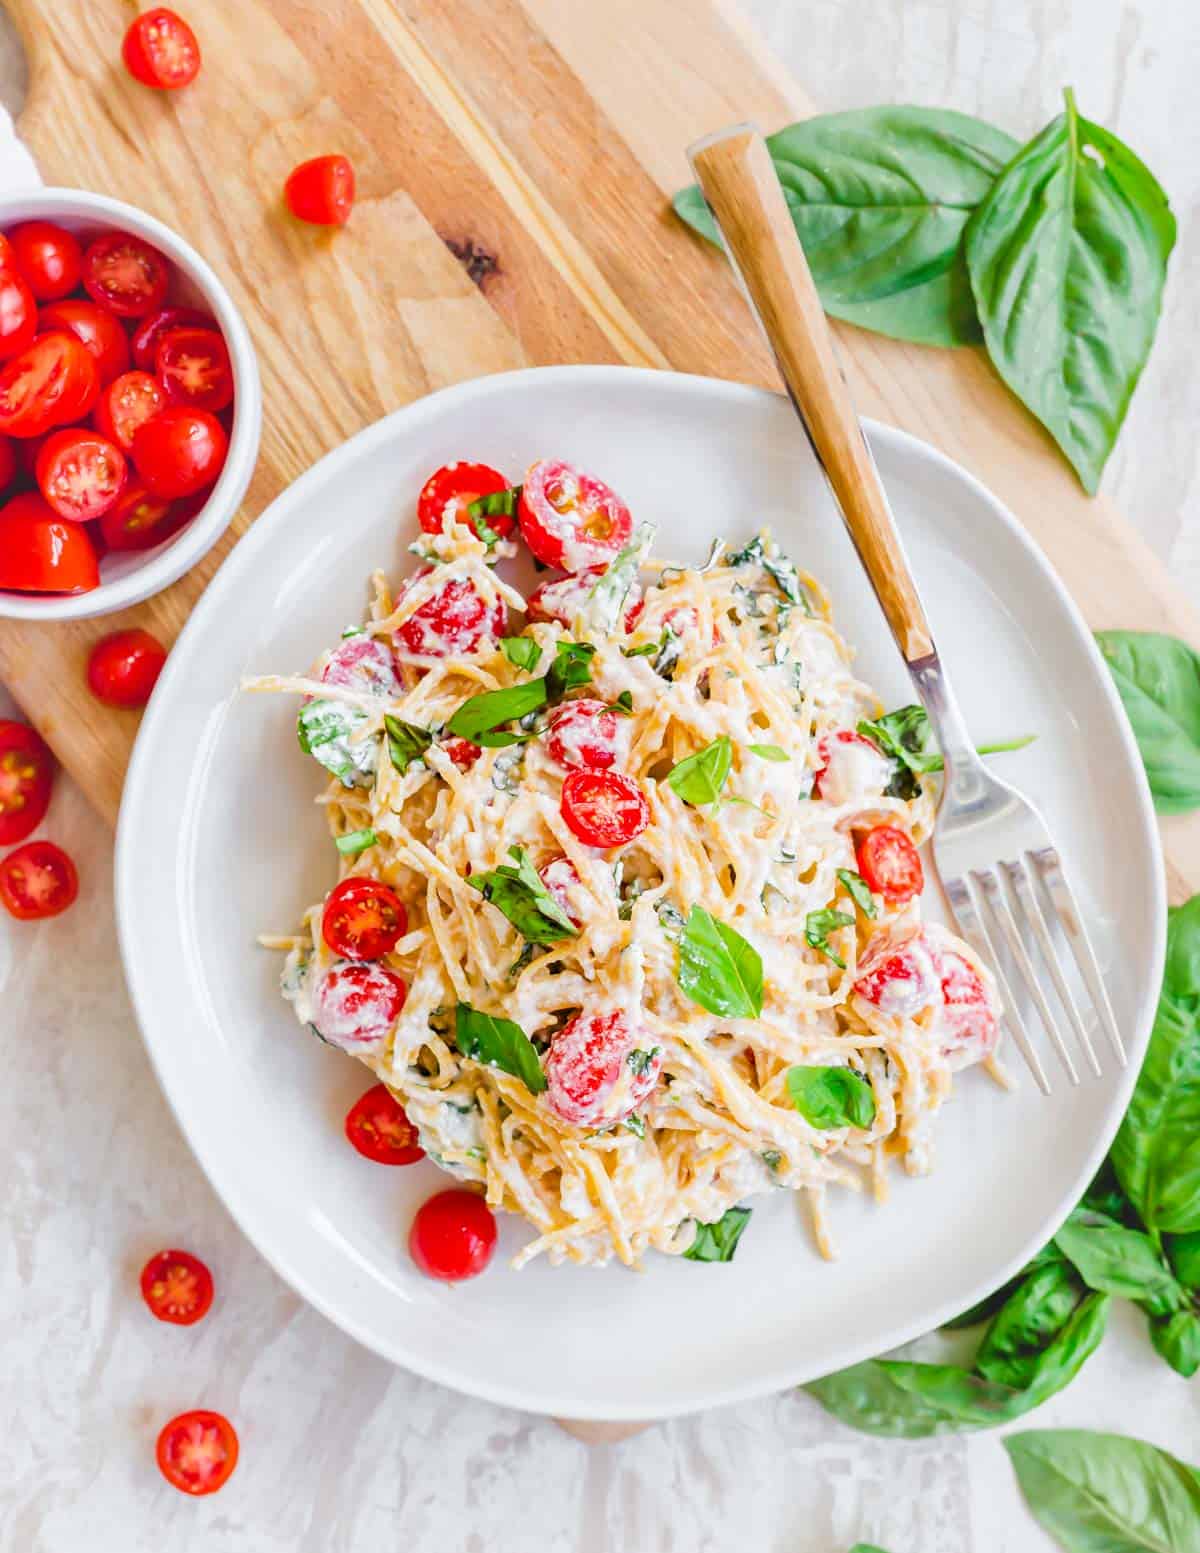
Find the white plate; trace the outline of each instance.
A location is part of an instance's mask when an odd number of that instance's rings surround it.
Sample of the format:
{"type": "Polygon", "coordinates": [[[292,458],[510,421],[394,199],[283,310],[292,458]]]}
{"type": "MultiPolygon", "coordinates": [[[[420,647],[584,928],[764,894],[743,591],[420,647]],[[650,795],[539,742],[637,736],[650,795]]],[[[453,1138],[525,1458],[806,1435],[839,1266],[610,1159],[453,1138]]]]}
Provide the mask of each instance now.
{"type": "MultiPolygon", "coordinates": [[[[1023,530],[977,482],[926,446],[879,425],[871,439],[973,734],[980,740],[1033,731],[1038,741],[1002,767],[1043,809],[1075,870],[1133,1063],[1128,1071],[1041,1099],[1013,1056],[1018,1092],[1007,1096],[977,1071],[961,1075],[939,1122],[936,1173],[919,1182],[895,1174],[886,1206],[844,1194],[830,1201],[840,1260],[822,1263],[793,1195],[760,1198],[734,1263],[721,1267],[653,1256],[643,1273],[534,1266],[514,1274],[502,1253],[480,1279],[452,1288],[422,1278],[407,1258],[406,1231],[415,1205],[446,1180],[431,1164],[391,1171],[369,1165],[344,1144],[340,1120],[369,1079],[363,1068],[307,1036],[277,993],[278,958],[254,946],[259,930],[291,930],[299,910],[334,882],[335,858],[315,797],[322,774],[296,750],[292,699],[237,694],[242,674],[302,669],[361,612],[370,569],[408,565],[416,495],[429,470],[458,458],[482,459],[517,476],[533,458],[554,454],[596,471],[659,528],[658,554],[700,559],[718,532],[737,540],[768,520],[792,555],[831,586],[839,628],[859,647],[862,672],[891,706],[912,700],[906,676],[790,409],[773,395],[722,382],[621,368],[568,366],[487,378],[438,393],[371,427],[309,471],[254,525],[208,588],[174,650],[145,717],[127,780],[118,838],[117,896],[124,963],[146,1042],[165,1091],[202,1166],[248,1236],[288,1282],[331,1319],[385,1357],[459,1389],[522,1408],[580,1418],[640,1419],[684,1412],[799,1383],[911,1339],[985,1294],[1034,1251],[1077,1199],[1117,1128],[1148,1035],[1163,952],[1164,906],[1158,841],[1141,766],[1105,669],[1077,612],[1023,530]]],[[[528,1231],[504,1215],[500,1252],[511,1253],[528,1231]]]]}

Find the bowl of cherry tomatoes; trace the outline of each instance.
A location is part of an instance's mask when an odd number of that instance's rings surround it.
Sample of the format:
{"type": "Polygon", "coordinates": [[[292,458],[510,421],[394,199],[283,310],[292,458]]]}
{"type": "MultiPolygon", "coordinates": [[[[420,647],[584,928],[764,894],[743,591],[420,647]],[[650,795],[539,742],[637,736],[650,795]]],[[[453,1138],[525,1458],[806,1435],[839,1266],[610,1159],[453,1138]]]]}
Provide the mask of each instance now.
{"type": "Polygon", "coordinates": [[[179,235],[143,211],[101,195],[66,189],[40,189],[0,198],[0,616],[39,620],[61,620],[103,615],[130,606],[167,587],[202,558],[227,528],[243,498],[257,458],[262,418],[259,371],[247,329],[224,285],[201,256],[179,235]]]}

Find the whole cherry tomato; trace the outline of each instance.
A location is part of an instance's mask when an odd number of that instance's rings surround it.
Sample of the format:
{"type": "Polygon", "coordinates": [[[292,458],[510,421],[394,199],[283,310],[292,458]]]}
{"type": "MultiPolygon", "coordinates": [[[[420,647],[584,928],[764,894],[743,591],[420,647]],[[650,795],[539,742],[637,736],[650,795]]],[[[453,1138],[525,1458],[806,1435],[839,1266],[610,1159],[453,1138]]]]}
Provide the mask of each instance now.
{"type": "Polygon", "coordinates": [[[285,200],[292,214],[300,220],[316,225],[342,225],[349,219],[355,198],[355,176],[353,166],[344,155],[324,155],[301,163],[290,174],[285,184],[285,200]]]}
{"type": "Polygon", "coordinates": [[[82,270],[81,246],[73,233],[50,221],[34,220],[18,226],[8,234],[16,266],[37,300],[47,302],[67,297],[79,284],[82,270]]]}
{"type": "Polygon", "coordinates": [[[407,985],[401,978],[385,968],[373,963],[340,961],[322,976],[313,990],[313,1026],[322,1039],[339,1049],[357,1054],[379,1049],[386,1040],[406,1001],[407,985]]]}
{"type": "Polygon", "coordinates": [[[157,7],[136,17],[127,29],[122,46],[122,58],[129,73],[142,84],[156,89],[175,90],[190,84],[199,73],[202,57],[197,39],[189,24],[175,12],[165,7],[157,7]]]}
{"type": "Polygon", "coordinates": [[[97,587],[100,581],[96,550],[84,525],[59,519],[47,505],[40,494],[28,492],[13,497],[0,511],[0,589],[71,594],[83,593],[97,587]]]}
{"type": "MultiPolygon", "coordinates": [[[[509,488],[509,482],[505,476],[488,465],[459,462],[439,468],[427,479],[418,497],[417,514],[421,529],[427,533],[440,534],[448,520],[465,523],[478,533],[474,520],[465,512],[468,505],[483,496],[500,492],[509,488]]],[[[486,522],[493,532],[503,537],[515,529],[515,517],[502,514],[487,517],[486,522]]]]}
{"type": "Polygon", "coordinates": [[[414,1219],[409,1236],[410,1252],[418,1267],[430,1277],[444,1281],[460,1281],[477,1275],[485,1269],[494,1253],[497,1235],[495,1219],[481,1195],[462,1189],[451,1189],[437,1194],[421,1205],[414,1219]]]}
{"type": "Polygon", "coordinates": [[[38,733],[31,726],[12,720],[0,720],[0,846],[12,845],[25,839],[41,822],[49,805],[55,768],[53,754],[38,733]]]}
{"type": "Polygon", "coordinates": [[[606,769],[615,765],[622,750],[623,740],[622,717],[604,702],[591,698],[582,698],[563,703],[550,714],[547,730],[547,752],[560,766],[606,769]]]}
{"type": "Polygon", "coordinates": [[[161,308],[166,295],[169,279],[168,262],[160,252],[142,239],[130,233],[114,232],[103,235],[92,242],[84,254],[82,278],[84,287],[93,301],[121,317],[140,318],[161,308]]]}
{"type": "Polygon", "coordinates": [[[58,516],[76,522],[86,522],[100,517],[115,505],[127,475],[125,457],[114,443],[97,432],[84,428],[66,428],[50,434],[40,446],[35,467],[37,483],[46,502],[58,516]]]}
{"type": "Polygon", "coordinates": [[[409,1120],[404,1109],[384,1084],[380,1083],[367,1090],[351,1108],[345,1119],[345,1132],[349,1141],[359,1153],[376,1162],[389,1165],[406,1165],[424,1158],[424,1151],[419,1144],[417,1131],[409,1120]]]}
{"type": "Polygon", "coordinates": [[[171,1419],[159,1434],[156,1447],[156,1459],[161,1472],[170,1484],[184,1493],[196,1497],[213,1493],[222,1487],[235,1469],[238,1458],[238,1439],[233,1427],[223,1415],[207,1410],[193,1410],[171,1419]]]}
{"type": "Polygon", "coordinates": [[[166,651],[153,635],[141,629],[129,629],[113,633],[101,639],[92,650],[87,664],[87,682],[92,693],[100,700],[111,706],[127,709],[142,708],[148,701],[166,660],[166,651]]]}
{"type": "Polygon", "coordinates": [[[0,360],[5,360],[25,350],[32,343],[37,331],[37,305],[29,286],[11,262],[0,266],[0,360]]]}
{"type": "Polygon", "coordinates": [[[407,930],[407,911],[401,899],[390,886],[364,875],[353,875],[342,880],[331,892],[325,904],[322,921],[322,933],[325,941],[334,952],[348,959],[363,961],[377,960],[390,951],[407,930]]]}
{"type": "Polygon", "coordinates": [[[233,371],[228,350],[220,333],[216,330],[178,327],[164,332],[157,349],[155,369],[168,401],[216,413],[231,403],[234,393],[233,371]]]}
{"type": "Polygon", "coordinates": [[[210,412],[179,406],[169,406],[138,427],[134,435],[133,456],[136,467],[147,487],[154,494],[171,498],[190,495],[215,481],[224,463],[228,450],[228,438],[219,421],[210,412]]]}
{"type": "Polygon", "coordinates": [[[127,371],[130,363],[129,343],[122,325],[110,312],[87,299],[67,298],[43,307],[39,313],[38,328],[41,333],[64,330],[75,335],[94,357],[101,387],[110,383],[119,375],[127,371]]]}
{"type": "Polygon", "coordinates": [[[171,1324],[191,1325],[199,1321],[211,1307],[214,1291],[212,1275],[204,1263],[186,1251],[166,1250],[158,1253],[147,1262],[140,1276],[141,1291],[146,1304],[157,1319],[171,1324]]]}
{"type": "Polygon", "coordinates": [[[34,920],[55,916],[66,910],[76,899],[78,892],[78,876],[72,860],[60,847],[47,841],[32,841],[24,844],[0,861],[0,901],[13,917],[23,920],[34,920]]]}
{"type": "Polygon", "coordinates": [[[553,1039],[544,1061],[548,1107],[570,1125],[595,1127],[613,1124],[635,1111],[657,1085],[662,1065],[661,1053],[652,1047],[647,1049],[626,1014],[618,1008],[577,1014],[553,1039]],[[630,1054],[640,1049],[645,1059],[635,1069],[629,1062],[630,1054]]]}

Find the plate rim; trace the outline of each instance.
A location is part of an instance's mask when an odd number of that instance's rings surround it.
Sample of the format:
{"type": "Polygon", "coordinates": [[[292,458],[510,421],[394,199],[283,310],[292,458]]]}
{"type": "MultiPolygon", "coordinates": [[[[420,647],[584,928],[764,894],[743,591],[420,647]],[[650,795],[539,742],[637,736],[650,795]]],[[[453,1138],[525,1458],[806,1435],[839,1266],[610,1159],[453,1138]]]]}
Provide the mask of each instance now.
{"type": "MultiPolygon", "coordinates": [[[[809,1364],[781,1365],[772,1379],[720,1386],[702,1400],[683,1400],[648,1409],[645,1403],[597,1405],[577,1396],[532,1400],[507,1385],[464,1373],[421,1351],[404,1349],[369,1331],[313,1287],[282,1250],[266,1248],[244,1220],[242,1209],[222,1190],[186,1117],[185,1096],[173,1092],[166,1049],[150,1032],[150,996],[136,943],[133,918],[138,858],[136,809],[150,775],[152,749],[166,720],[185,656],[177,650],[202,634],[234,578],[251,568],[296,504],[332,472],[389,440],[398,426],[407,432],[448,405],[536,380],[549,388],[563,381],[623,392],[626,386],[663,385],[704,398],[775,403],[784,396],[759,387],[701,375],[619,365],[568,365],[526,368],[469,379],[425,395],[380,418],[319,458],[271,501],[225,559],[186,619],[140,724],[127,769],[118,817],[114,862],[114,894],[120,956],[139,1032],[157,1082],[194,1158],[213,1191],[251,1245],[286,1284],[339,1329],[388,1362],[461,1393],[532,1414],[577,1420],[645,1423],[774,1394],[814,1380],[809,1364]]],[[[1167,907],[1165,868],[1159,832],[1142,760],[1115,687],[1083,614],[1036,540],[1004,503],[968,470],[921,438],[871,418],[861,417],[869,440],[925,462],[963,482],[1047,579],[1088,656],[1112,711],[1138,794],[1136,847],[1148,852],[1156,878],[1151,929],[1153,964],[1161,964],[1165,954],[1167,907]]],[[[1148,1041],[1160,987],[1155,979],[1141,989],[1129,1067],[1113,1076],[1108,1112],[1087,1157],[1051,1221],[964,1303],[958,1299],[933,1308],[925,1319],[890,1330],[881,1342],[851,1344],[839,1370],[900,1347],[935,1329],[1007,1281],[1049,1237],[1074,1206],[1106,1154],[1127,1107],[1148,1041]]]]}

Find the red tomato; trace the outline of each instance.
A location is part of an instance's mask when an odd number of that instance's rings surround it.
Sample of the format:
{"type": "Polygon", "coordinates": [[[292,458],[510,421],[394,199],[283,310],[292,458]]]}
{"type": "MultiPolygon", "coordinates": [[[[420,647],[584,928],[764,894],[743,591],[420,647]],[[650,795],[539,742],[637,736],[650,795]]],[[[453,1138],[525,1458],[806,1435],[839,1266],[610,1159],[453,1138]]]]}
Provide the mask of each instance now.
{"type": "Polygon", "coordinates": [[[234,395],[233,370],[228,350],[220,333],[212,329],[172,328],[163,335],[156,354],[156,373],[170,402],[183,404],[215,413],[231,403],[234,395]]]}
{"type": "Polygon", "coordinates": [[[957,951],[940,942],[941,935],[934,926],[926,930],[930,936],[936,935],[934,956],[941,987],[943,1007],[936,1026],[942,1041],[942,1053],[953,1070],[987,1058],[995,1047],[999,1034],[996,1014],[980,976],[973,966],[957,951]]]}
{"type": "Polygon", "coordinates": [[[453,737],[443,743],[442,748],[455,766],[462,770],[468,769],[476,763],[482,753],[482,748],[463,738],[453,737]]]}
{"type": "Polygon", "coordinates": [[[159,310],[139,322],[131,338],[134,365],[139,369],[148,372],[154,369],[159,345],[167,332],[177,328],[198,328],[214,330],[218,327],[211,315],[196,308],[171,306],[159,310]]]}
{"type": "Polygon", "coordinates": [[[91,410],[100,389],[95,358],[73,333],[53,332],[37,336],[29,347],[0,367],[0,433],[21,437],[35,437],[55,427],[80,420],[91,410]]]}
{"type": "Polygon", "coordinates": [[[166,651],[153,635],[141,629],[129,629],[113,633],[103,638],[94,646],[88,660],[87,677],[89,688],[98,699],[116,708],[133,709],[145,706],[166,661],[166,651]]]}
{"type": "Polygon", "coordinates": [[[80,298],[68,298],[41,308],[38,319],[38,332],[45,333],[60,330],[73,334],[89,351],[95,360],[101,389],[126,371],[130,363],[129,343],[122,325],[112,314],[91,301],[80,298]]]}
{"type": "Polygon", "coordinates": [[[582,886],[577,870],[570,859],[560,853],[540,866],[537,873],[556,903],[577,929],[582,925],[582,919],[578,912],[574,895],[575,890],[582,886]]]}
{"type": "Polygon", "coordinates": [[[410,1122],[402,1106],[384,1084],[380,1083],[367,1090],[351,1108],[345,1119],[345,1134],[356,1150],[370,1160],[387,1165],[406,1165],[424,1158],[424,1151],[419,1144],[417,1131],[410,1122]]]}
{"type": "Polygon", "coordinates": [[[152,1257],[142,1270],[140,1281],[142,1295],[151,1312],[157,1319],[172,1324],[191,1325],[199,1321],[210,1309],[214,1291],[211,1273],[204,1263],[186,1251],[164,1250],[152,1257]]]}
{"type": "Polygon", "coordinates": [[[96,428],[126,454],[132,453],[133,440],[137,429],[166,406],[166,397],[162,387],[156,378],[142,371],[128,371],[115,378],[100,393],[93,416],[96,428]]]}
{"type": "Polygon", "coordinates": [[[0,493],[12,483],[16,475],[18,466],[16,453],[11,439],[4,437],[0,437],[0,493]]]}
{"type": "MultiPolygon", "coordinates": [[[[554,622],[570,628],[575,618],[586,605],[590,592],[607,567],[599,565],[582,572],[572,574],[540,584],[528,597],[526,608],[527,617],[530,622],[554,622]]],[[[624,628],[627,633],[633,630],[645,607],[640,588],[635,583],[625,598],[624,628]]]]}
{"type": "Polygon", "coordinates": [[[342,225],[349,219],[355,198],[355,176],[353,166],[344,155],[324,155],[301,163],[292,172],[285,183],[284,194],[288,208],[295,217],[308,223],[320,225],[342,225]]]}
{"type": "Polygon", "coordinates": [[[83,593],[97,587],[100,581],[96,552],[85,527],[59,519],[37,493],[21,493],[0,509],[0,589],[71,594],[83,593]]]}
{"type": "Polygon", "coordinates": [[[924,887],[923,870],[919,855],[910,838],[903,830],[891,825],[878,825],[867,832],[857,843],[858,870],[870,889],[883,895],[890,903],[901,904],[919,894],[924,887]]]}
{"type": "Polygon", "coordinates": [[[138,476],[129,478],[116,503],[100,520],[100,531],[108,551],[135,551],[153,547],[175,530],[176,505],[165,498],[152,496],[138,476]]]}
{"type": "Polygon", "coordinates": [[[40,823],[48,807],[53,782],[54,760],[51,751],[36,731],[28,725],[3,718],[0,722],[0,845],[7,846],[24,840],[40,823]]]}
{"type": "Polygon", "coordinates": [[[615,1009],[599,1013],[580,1012],[554,1037],[544,1061],[549,1108],[570,1125],[593,1127],[611,1125],[635,1111],[656,1086],[663,1062],[659,1050],[647,1051],[635,1067],[628,1060],[640,1043],[624,1012],[615,1009]]]}
{"type": "Polygon", "coordinates": [[[409,1247],[414,1263],[431,1278],[453,1282],[476,1276],[485,1269],[494,1253],[497,1235],[495,1219],[482,1197],[465,1189],[451,1189],[437,1194],[420,1205],[410,1230],[409,1247]]]}
{"type": "Polygon", "coordinates": [[[224,463],[228,450],[228,439],[219,421],[211,413],[182,406],[169,406],[138,427],[134,434],[133,456],[137,469],[147,487],[153,494],[173,498],[190,495],[215,481],[224,463]]]}
{"type": "Polygon", "coordinates": [[[238,1439],[233,1427],[222,1414],[206,1410],[193,1410],[171,1419],[159,1434],[156,1449],[156,1459],[162,1474],[171,1485],[186,1494],[197,1497],[218,1491],[234,1472],[238,1458],[238,1439]]]}
{"type": "Polygon", "coordinates": [[[519,507],[520,529],[528,547],[537,560],[573,573],[607,562],[629,541],[633,521],[627,507],[613,491],[601,481],[560,460],[543,460],[532,465],[524,479],[519,507]]]}
{"type": "Polygon", "coordinates": [[[86,522],[100,517],[114,505],[123,487],[126,475],[126,458],[114,443],[97,432],[76,428],[55,431],[41,444],[35,467],[37,483],[46,502],[58,516],[74,522],[86,522]]]}
{"type": "Polygon", "coordinates": [[[83,286],[93,301],[121,317],[139,318],[162,308],[169,281],[169,266],[164,256],[149,244],[132,234],[113,232],[97,238],[85,251],[83,267],[83,286]]]}
{"type": "Polygon", "coordinates": [[[186,86],[194,80],[201,66],[201,55],[197,39],[189,24],[174,12],[164,7],[157,7],[136,17],[127,30],[122,45],[122,58],[129,73],[140,83],[152,88],[170,90],[186,86]]]}
{"type": "Polygon", "coordinates": [[[27,283],[10,263],[0,264],[0,360],[7,359],[25,350],[32,343],[37,331],[37,311],[36,302],[27,283]]]}
{"type": "Polygon", "coordinates": [[[31,841],[19,847],[0,862],[0,901],[12,916],[25,921],[57,916],[72,904],[78,893],[78,876],[72,860],[60,847],[47,841],[31,841]]]}
{"type": "MultiPolygon", "coordinates": [[[[478,530],[465,509],[472,502],[483,496],[507,490],[510,484],[505,476],[487,465],[458,462],[439,469],[427,479],[418,497],[417,514],[421,530],[434,534],[440,534],[448,521],[463,522],[478,535],[478,530]]],[[[497,535],[506,536],[515,529],[515,517],[496,514],[485,519],[488,525],[497,535]]]]}
{"type": "Polygon", "coordinates": [[[875,1005],[884,1013],[894,1018],[911,1018],[935,1002],[939,988],[939,975],[923,930],[918,927],[898,936],[890,932],[878,935],[869,942],[859,964],[854,993],[875,1005]]]}
{"type": "Polygon", "coordinates": [[[812,796],[837,804],[847,803],[863,797],[877,797],[884,791],[892,775],[893,763],[870,738],[851,730],[841,729],[821,739],[817,748],[818,765],[814,773],[812,796]]]}
{"type": "Polygon", "coordinates": [[[402,687],[390,647],[381,638],[363,634],[348,637],[330,650],[318,675],[322,682],[392,699],[401,693],[402,687]]]}
{"type": "Polygon", "coordinates": [[[564,767],[577,767],[600,770],[609,768],[616,764],[623,742],[620,716],[599,699],[583,698],[563,703],[550,714],[547,733],[547,748],[551,758],[564,767]]]}
{"type": "Polygon", "coordinates": [[[643,831],[649,822],[650,814],[647,800],[636,782],[618,772],[575,769],[568,774],[563,784],[560,807],[563,818],[570,830],[585,844],[606,849],[627,844],[643,831]]]}
{"type": "Polygon", "coordinates": [[[404,904],[390,886],[366,876],[356,875],[343,879],[333,890],[326,901],[322,921],[322,931],[325,941],[333,951],[349,960],[375,960],[390,952],[407,930],[407,913],[404,904]]]}
{"type": "Polygon", "coordinates": [[[329,1044],[357,1055],[383,1045],[403,1007],[408,992],[405,982],[388,970],[375,964],[339,962],[324,974],[313,991],[313,1026],[322,1039],[329,1044]]]}
{"type": "Polygon", "coordinates": [[[79,285],[82,267],[81,249],[77,238],[63,227],[48,221],[34,220],[18,226],[8,234],[16,266],[38,301],[53,301],[66,297],[79,285]]]}
{"type": "MultiPolygon", "coordinates": [[[[435,657],[466,655],[479,651],[485,643],[504,634],[507,623],[507,610],[501,598],[488,602],[471,578],[453,577],[440,584],[433,594],[396,630],[396,638],[411,654],[435,657]]],[[[397,594],[397,603],[416,582],[430,574],[433,568],[424,568],[401,584],[397,594]]]]}

